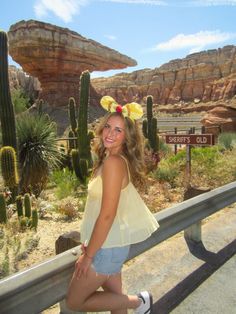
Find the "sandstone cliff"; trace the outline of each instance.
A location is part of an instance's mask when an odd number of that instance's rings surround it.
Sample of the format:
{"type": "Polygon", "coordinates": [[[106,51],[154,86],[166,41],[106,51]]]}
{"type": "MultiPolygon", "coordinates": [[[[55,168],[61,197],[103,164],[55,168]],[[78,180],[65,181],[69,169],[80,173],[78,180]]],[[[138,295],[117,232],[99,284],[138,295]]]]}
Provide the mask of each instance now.
{"type": "Polygon", "coordinates": [[[154,103],[161,104],[174,104],[182,101],[187,102],[192,102],[196,99],[200,102],[205,102],[223,100],[232,98],[236,93],[236,46],[230,45],[222,48],[200,52],[188,55],[186,58],[173,60],[165,64],[158,68],[152,69],[146,69],[132,72],[128,74],[124,73],[113,76],[109,78],[97,78],[92,80],[92,85],[100,97],[107,94],[115,98],[118,102],[123,103],[130,101],[144,102],[146,95],[153,95],[154,99],[154,103]]]}
{"type": "Polygon", "coordinates": [[[22,89],[32,102],[37,99],[39,92],[41,89],[38,79],[28,75],[21,69],[17,68],[16,66],[10,65],[9,68],[9,80],[10,88],[11,90],[16,89],[22,89]]]}
{"type": "Polygon", "coordinates": [[[135,60],[95,41],[84,37],[74,31],[51,24],[33,20],[25,21],[23,20],[11,26],[8,33],[9,43],[9,52],[15,62],[19,63],[25,72],[39,79],[42,89],[40,96],[46,102],[54,107],[65,106],[68,102],[69,97],[79,98],[79,82],[81,73],[86,70],[93,71],[102,71],[114,69],[123,69],[129,66],[133,66],[137,64],[135,60]]]}

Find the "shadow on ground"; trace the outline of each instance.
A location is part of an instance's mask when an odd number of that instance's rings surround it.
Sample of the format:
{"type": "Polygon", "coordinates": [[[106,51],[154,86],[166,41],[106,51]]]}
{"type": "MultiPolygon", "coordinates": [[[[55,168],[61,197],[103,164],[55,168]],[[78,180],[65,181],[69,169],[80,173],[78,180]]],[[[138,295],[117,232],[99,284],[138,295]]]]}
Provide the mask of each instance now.
{"type": "Polygon", "coordinates": [[[194,256],[206,262],[187,277],[170,290],[154,304],[154,313],[163,314],[168,314],[177,306],[189,295],[204,281],[210,276],[226,262],[236,253],[236,240],[234,240],[221,250],[217,253],[209,252],[204,246],[202,242],[196,244],[192,242],[188,241],[187,243],[190,251],[194,256]]]}

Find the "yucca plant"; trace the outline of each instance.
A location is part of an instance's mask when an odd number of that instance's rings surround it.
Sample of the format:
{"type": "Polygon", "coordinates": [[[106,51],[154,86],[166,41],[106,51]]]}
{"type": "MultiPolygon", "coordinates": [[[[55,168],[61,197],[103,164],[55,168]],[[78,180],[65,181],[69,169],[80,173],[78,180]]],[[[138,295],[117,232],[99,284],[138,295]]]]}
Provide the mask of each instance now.
{"type": "Polygon", "coordinates": [[[48,180],[50,170],[58,166],[61,158],[61,152],[57,148],[55,124],[51,122],[48,118],[43,115],[39,116],[40,115],[35,116],[27,114],[23,114],[17,121],[17,130],[19,145],[19,162],[21,175],[20,176],[20,189],[22,193],[32,192],[37,197],[45,187],[48,180]]]}

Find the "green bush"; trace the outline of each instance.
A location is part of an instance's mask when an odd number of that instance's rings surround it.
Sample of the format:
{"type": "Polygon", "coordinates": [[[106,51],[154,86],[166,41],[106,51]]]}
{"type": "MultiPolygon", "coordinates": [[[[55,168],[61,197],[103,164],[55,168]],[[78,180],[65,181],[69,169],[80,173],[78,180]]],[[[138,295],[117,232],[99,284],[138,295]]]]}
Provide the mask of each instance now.
{"type": "Polygon", "coordinates": [[[21,113],[28,109],[30,106],[30,100],[29,98],[22,89],[15,89],[11,91],[12,103],[13,101],[14,109],[16,114],[21,113]]]}
{"type": "Polygon", "coordinates": [[[55,193],[58,198],[61,199],[65,198],[72,195],[76,190],[79,185],[79,181],[73,172],[72,172],[67,168],[65,168],[61,170],[55,170],[51,173],[50,178],[50,183],[55,185],[56,189],[55,193]]]}
{"type": "Polygon", "coordinates": [[[236,133],[227,132],[229,133],[224,132],[226,133],[221,133],[218,138],[218,144],[224,148],[224,149],[228,150],[232,150],[236,145],[236,133]]]}
{"type": "Polygon", "coordinates": [[[46,186],[50,171],[59,165],[61,158],[61,153],[57,146],[57,140],[55,123],[51,122],[45,115],[35,116],[25,113],[18,118],[17,123],[17,128],[19,148],[19,163],[21,175],[20,184],[20,189],[22,193],[32,192],[37,197],[46,186]]]}
{"type": "Polygon", "coordinates": [[[178,171],[176,169],[172,169],[168,167],[161,167],[157,169],[155,173],[155,178],[161,182],[165,182],[163,181],[169,182],[172,187],[174,187],[176,186],[175,181],[178,175],[178,171]]]}

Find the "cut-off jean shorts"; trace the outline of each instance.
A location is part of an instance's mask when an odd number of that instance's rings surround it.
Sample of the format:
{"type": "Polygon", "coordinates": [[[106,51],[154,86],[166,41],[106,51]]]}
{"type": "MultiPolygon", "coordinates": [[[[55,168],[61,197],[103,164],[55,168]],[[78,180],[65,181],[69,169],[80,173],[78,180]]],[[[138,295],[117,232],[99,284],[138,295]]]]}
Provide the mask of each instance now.
{"type": "Polygon", "coordinates": [[[95,270],[97,274],[112,275],[114,275],[121,272],[122,267],[129,254],[130,245],[127,246],[110,248],[102,248],[98,250],[93,259],[92,264],[93,269],[95,270]]]}

